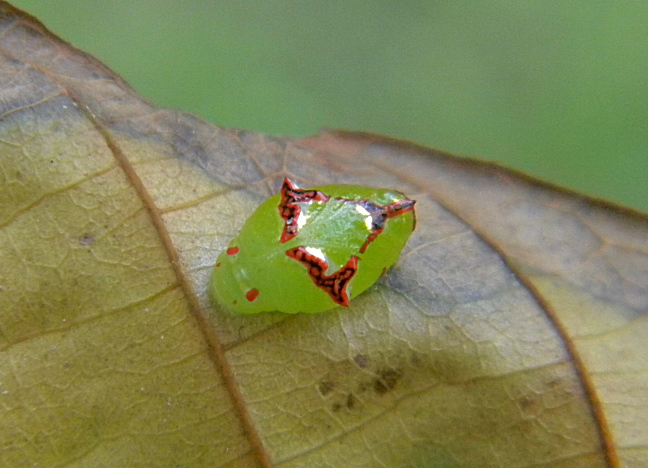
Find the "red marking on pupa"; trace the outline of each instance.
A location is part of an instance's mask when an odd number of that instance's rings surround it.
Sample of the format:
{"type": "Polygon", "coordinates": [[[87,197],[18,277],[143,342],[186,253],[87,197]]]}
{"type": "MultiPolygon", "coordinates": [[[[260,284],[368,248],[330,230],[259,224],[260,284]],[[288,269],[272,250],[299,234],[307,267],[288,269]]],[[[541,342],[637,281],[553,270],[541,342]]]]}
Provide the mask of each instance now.
{"type": "Polygon", "coordinates": [[[252,302],[257,299],[259,295],[259,291],[255,288],[252,289],[246,293],[246,299],[250,302],[252,302]]]}
{"type": "Polygon", "coordinates": [[[284,227],[280,242],[284,243],[297,236],[298,230],[298,220],[301,213],[301,208],[297,203],[327,202],[331,198],[317,190],[303,190],[286,177],[281,189],[281,201],[278,206],[279,213],[284,222],[284,227]]]}
{"type": "Polygon", "coordinates": [[[339,270],[330,275],[325,275],[328,265],[326,261],[310,253],[303,246],[286,251],[286,255],[296,260],[305,265],[308,270],[308,274],[317,287],[321,289],[329,295],[333,301],[340,305],[347,307],[349,306],[349,298],[346,290],[349,282],[355,275],[357,271],[359,258],[352,255],[348,262],[339,270]]]}

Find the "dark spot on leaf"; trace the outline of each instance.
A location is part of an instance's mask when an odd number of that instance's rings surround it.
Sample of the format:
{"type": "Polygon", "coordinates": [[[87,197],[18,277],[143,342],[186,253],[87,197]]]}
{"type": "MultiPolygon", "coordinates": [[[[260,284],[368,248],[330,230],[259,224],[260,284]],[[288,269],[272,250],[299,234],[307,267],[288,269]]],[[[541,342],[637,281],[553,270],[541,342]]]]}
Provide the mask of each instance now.
{"type": "Polygon", "coordinates": [[[401,372],[396,370],[391,369],[387,369],[380,372],[377,377],[374,381],[373,387],[375,392],[379,394],[384,394],[389,391],[393,389],[396,385],[401,376],[401,372]]]}
{"type": "Polygon", "coordinates": [[[334,403],[332,406],[332,410],[335,412],[341,411],[340,410],[342,406],[340,403],[334,403]]]}
{"type": "Polygon", "coordinates": [[[356,399],[354,395],[352,394],[347,395],[346,406],[349,410],[351,410],[355,407],[356,401],[356,399]]]}
{"type": "Polygon", "coordinates": [[[357,393],[361,393],[365,392],[369,389],[372,388],[372,384],[367,382],[363,382],[359,384],[357,388],[357,393]]]}
{"type": "Polygon", "coordinates": [[[320,383],[319,387],[319,391],[322,396],[326,396],[328,394],[335,388],[335,384],[333,382],[329,381],[324,381],[320,383]]]}
{"type": "Polygon", "coordinates": [[[95,241],[95,239],[93,235],[89,234],[84,234],[79,240],[80,244],[83,246],[92,245],[95,241]]]}
{"type": "Polygon", "coordinates": [[[420,356],[419,353],[413,353],[411,356],[410,363],[411,361],[412,366],[416,367],[420,367],[422,365],[422,361],[420,356]]]}
{"type": "Polygon", "coordinates": [[[368,357],[367,356],[362,354],[359,354],[354,357],[354,361],[358,367],[362,368],[363,369],[367,367],[369,363],[368,357]]]}
{"type": "Polygon", "coordinates": [[[536,412],[534,407],[537,405],[538,401],[535,399],[526,396],[522,397],[518,400],[520,407],[520,408],[524,413],[528,414],[532,414],[536,412]]]}

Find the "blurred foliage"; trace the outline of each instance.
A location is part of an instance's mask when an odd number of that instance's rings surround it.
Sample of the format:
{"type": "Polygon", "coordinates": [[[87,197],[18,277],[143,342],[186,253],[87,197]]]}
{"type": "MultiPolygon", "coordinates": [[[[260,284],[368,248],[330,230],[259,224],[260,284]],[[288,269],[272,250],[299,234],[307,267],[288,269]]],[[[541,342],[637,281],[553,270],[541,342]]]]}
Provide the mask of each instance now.
{"type": "Polygon", "coordinates": [[[259,0],[231,2],[152,0],[78,0],[74,1],[14,0],[15,5],[38,17],[55,33],[99,58],[155,103],[192,112],[220,125],[273,133],[307,135],[326,127],[369,130],[408,139],[463,154],[479,155],[590,194],[648,210],[648,107],[647,103],[648,49],[648,3],[642,2],[478,1],[433,0],[400,2],[351,0],[270,2],[259,0]]]}

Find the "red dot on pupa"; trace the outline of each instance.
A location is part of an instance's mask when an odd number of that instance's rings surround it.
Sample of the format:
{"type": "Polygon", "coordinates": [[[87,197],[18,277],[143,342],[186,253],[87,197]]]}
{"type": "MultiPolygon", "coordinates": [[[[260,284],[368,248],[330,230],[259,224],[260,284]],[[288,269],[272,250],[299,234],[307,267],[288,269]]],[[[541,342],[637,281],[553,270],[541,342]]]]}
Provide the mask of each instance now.
{"type": "Polygon", "coordinates": [[[250,302],[252,302],[257,299],[259,295],[259,291],[255,288],[252,289],[246,293],[246,299],[250,302]]]}
{"type": "Polygon", "coordinates": [[[236,254],[239,253],[240,249],[239,247],[232,247],[228,248],[226,253],[231,256],[236,254]]]}

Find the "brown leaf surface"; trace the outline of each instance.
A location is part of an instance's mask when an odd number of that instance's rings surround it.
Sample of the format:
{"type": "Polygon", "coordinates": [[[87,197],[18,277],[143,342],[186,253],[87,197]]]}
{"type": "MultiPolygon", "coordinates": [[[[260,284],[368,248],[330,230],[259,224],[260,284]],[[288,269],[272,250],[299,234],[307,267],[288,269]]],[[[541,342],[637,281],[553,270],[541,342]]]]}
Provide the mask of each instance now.
{"type": "Polygon", "coordinates": [[[365,134],[325,133],[302,141],[218,128],[185,113],[158,108],[142,99],[106,67],[53,36],[35,20],[0,1],[0,466],[382,467],[481,466],[648,466],[648,224],[647,217],[553,187],[491,164],[459,158],[409,144],[365,134]],[[399,189],[417,200],[418,226],[397,266],[377,285],[347,308],[315,316],[271,314],[234,317],[209,302],[208,285],[214,259],[258,203],[275,191],[286,174],[302,184],[355,183],[399,189]]]}

